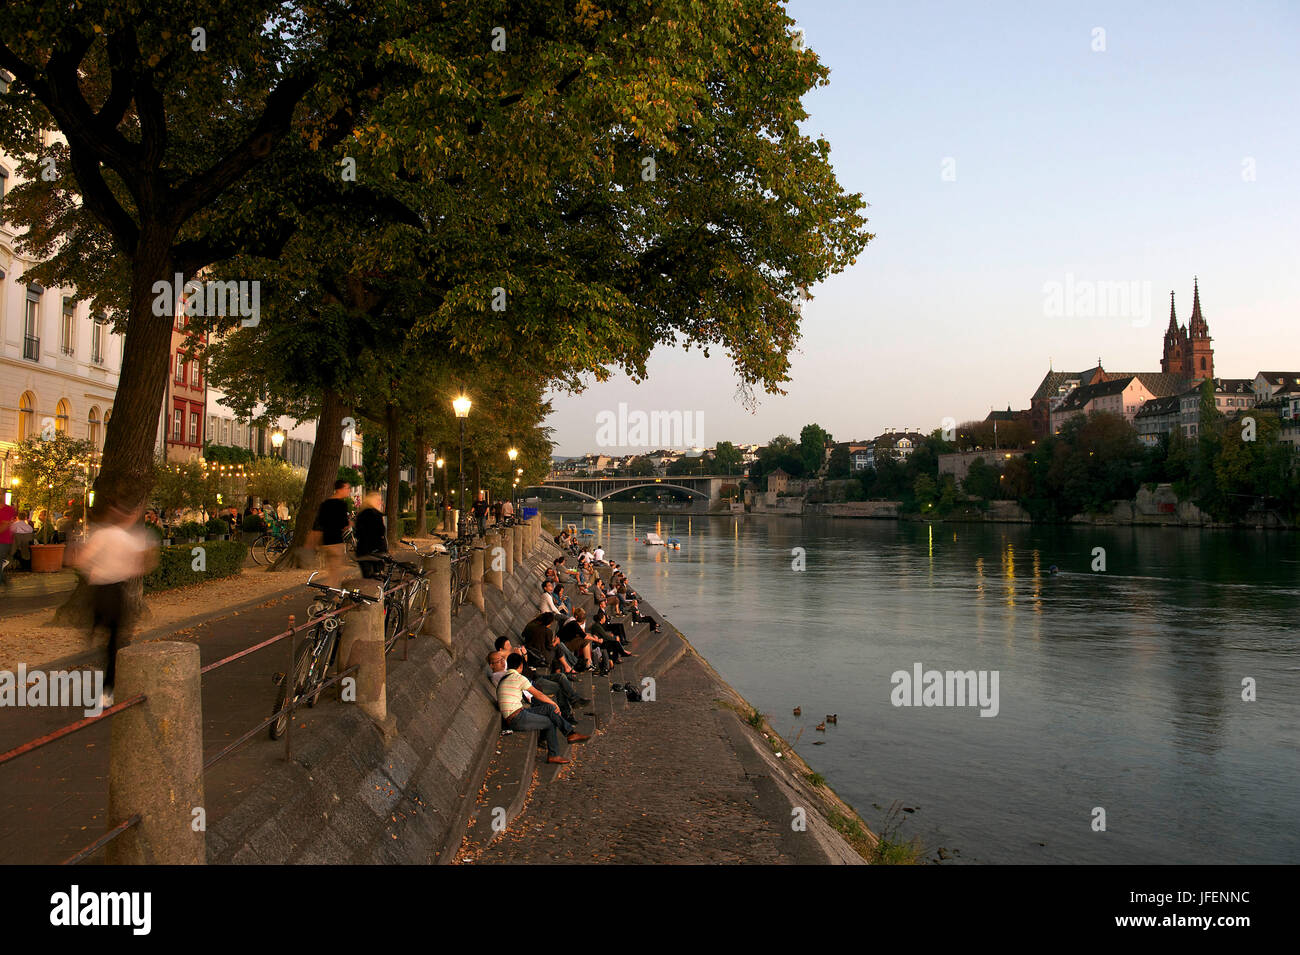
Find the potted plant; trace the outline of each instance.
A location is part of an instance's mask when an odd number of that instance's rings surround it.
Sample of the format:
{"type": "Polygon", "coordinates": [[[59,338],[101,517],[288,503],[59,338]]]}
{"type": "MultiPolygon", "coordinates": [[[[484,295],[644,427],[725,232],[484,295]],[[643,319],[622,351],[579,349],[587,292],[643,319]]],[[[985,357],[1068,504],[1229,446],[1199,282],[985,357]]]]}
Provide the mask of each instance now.
{"type": "Polygon", "coordinates": [[[69,438],[66,434],[48,427],[18,445],[19,462],[18,469],[25,503],[34,509],[45,508],[45,518],[36,529],[36,536],[31,547],[31,562],[33,572],[57,572],[63,565],[65,544],[58,541],[54,520],[54,501],[64,499],[83,488],[85,468],[93,448],[89,441],[69,438]]]}

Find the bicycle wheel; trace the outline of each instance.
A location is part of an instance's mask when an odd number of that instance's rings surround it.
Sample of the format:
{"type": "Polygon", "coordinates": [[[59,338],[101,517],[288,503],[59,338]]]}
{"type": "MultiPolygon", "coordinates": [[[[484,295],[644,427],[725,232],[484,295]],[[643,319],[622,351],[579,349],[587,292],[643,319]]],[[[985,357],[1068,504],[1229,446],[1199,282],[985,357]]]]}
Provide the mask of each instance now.
{"type": "Polygon", "coordinates": [[[399,595],[394,595],[394,598],[386,599],[384,605],[384,619],[385,651],[390,650],[403,630],[404,616],[403,603],[399,595]]]}
{"type": "Polygon", "coordinates": [[[419,579],[410,590],[410,596],[407,603],[406,619],[410,630],[413,634],[418,634],[427,615],[429,608],[429,599],[430,587],[428,579],[419,579]]]}
{"type": "MultiPolygon", "coordinates": [[[[285,675],[278,689],[273,714],[283,710],[288,700],[288,695],[292,684],[295,700],[301,693],[302,689],[306,686],[313,659],[312,651],[315,635],[313,631],[313,635],[300,646],[295,655],[293,673],[285,675]]],[[[270,739],[275,740],[281,737],[287,728],[290,715],[283,711],[269,727],[270,739]]]]}
{"type": "Polygon", "coordinates": [[[267,553],[267,548],[271,539],[269,535],[264,534],[255,539],[250,549],[252,556],[256,564],[263,565],[268,562],[267,553]]]}
{"type": "Polygon", "coordinates": [[[265,547],[265,554],[268,564],[273,564],[287,549],[287,544],[283,539],[276,537],[271,537],[265,547]]]}
{"type": "MultiPolygon", "coordinates": [[[[328,677],[328,668],[332,658],[337,637],[337,626],[325,626],[326,635],[319,653],[315,657],[308,680],[308,685],[313,688],[307,697],[307,703],[308,707],[314,707],[322,691],[321,685],[328,677]]],[[[336,622],[336,618],[332,618],[325,623],[336,622]]]]}

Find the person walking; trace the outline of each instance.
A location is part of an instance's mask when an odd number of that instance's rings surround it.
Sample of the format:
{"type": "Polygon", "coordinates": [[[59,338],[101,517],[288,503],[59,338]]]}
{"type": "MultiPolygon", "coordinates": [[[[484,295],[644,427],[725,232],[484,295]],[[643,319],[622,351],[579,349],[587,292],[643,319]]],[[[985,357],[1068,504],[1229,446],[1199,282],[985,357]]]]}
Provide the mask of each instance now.
{"type": "Polygon", "coordinates": [[[356,516],[354,530],[356,546],[356,559],[361,568],[363,577],[374,578],[383,576],[383,564],[373,557],[388,554],[383,498],[377,490],[366,493],[363,502],[363,507],[356,516]]]}
{"type": "Polygon", "coordinates": [[[324,573],[326,585],[340,587],[344,573],[345,553],[343,534],[349,523],[347,504],[351,491],[351,483],[341,478],[335,482],[333,495],[321,503],[313,527],[313,537],[317,538],[324,558],[324,573]]]}
{"type": "Polygon", "coordinates": [[[129,510],[113,503],[105,509],[104,519],[92,526],[89,538],[76,554],[75,565],[91,589],[92,619],[90,637],[102,626],[108,633],[107,659],[100,702],[102,706],[112,706],[118,645],[124,633],[129,636],[131,623],[126,604],[126,591],[130,582],[148,573],[157,563],[157,547],[142,525],[142,506],[129,510]]]}
{"type": "Polygon", "coordinates": [[[5,569],[8,565],[10,553],[14,550],[13,543],[13,525],[17,522],[18,514],[15,508],[8,504],[0,504],[0,585],[6,585],[5,569]]]}

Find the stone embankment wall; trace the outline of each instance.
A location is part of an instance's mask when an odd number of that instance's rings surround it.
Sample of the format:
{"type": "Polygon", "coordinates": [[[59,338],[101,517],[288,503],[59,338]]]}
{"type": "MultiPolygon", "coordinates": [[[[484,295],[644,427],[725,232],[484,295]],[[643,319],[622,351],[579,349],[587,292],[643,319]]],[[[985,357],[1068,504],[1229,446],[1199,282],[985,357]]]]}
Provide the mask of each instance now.
{"type": "Polygon", "coordinates": [[[466,602],[453,622],[453,650],[430,636],[410,640],[408,660],[401,660],[401,643],[390,653],[387,686],[388,715],[395,720],[396,734],[386,739],[378,726],[356,706],[324,701],[333,713],[293,737],[294,758],[255,782],[247,799],[208,828],[209,863],[449,863],[462,838],[475,796],[500,733],[500,721],[484,670],[484,659],[499,634],[517,635],[526,621],[536,615],[538,583],[556,550],[544,537],[504,581],[504,592],[484,584],[485,612],[466,602]]]}

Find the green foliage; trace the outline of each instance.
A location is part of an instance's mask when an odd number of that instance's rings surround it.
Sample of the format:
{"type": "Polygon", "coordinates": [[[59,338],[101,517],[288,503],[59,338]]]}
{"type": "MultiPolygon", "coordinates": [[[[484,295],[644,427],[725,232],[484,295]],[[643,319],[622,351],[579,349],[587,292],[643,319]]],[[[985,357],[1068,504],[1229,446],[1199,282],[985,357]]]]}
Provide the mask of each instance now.
{"type": "Polygon", "coordinates": [[[836,444],[827,463],[827,478],[832,479],[842,479],[851,477],[851,461],[848,444],[836,444]]]}
{"type": "Polygon", "coordinates": [[[203,451],[203,456],[209,463],[224,464],[247,464],[256,460],[257,456],[252,450],[240,447],[209,444],[205,444],[203,451]]]}
{"type": "Polygon", "coordinates": [[[743,457],[741,452],[731,441],[717,442],[714,452],[714,466],[717,473],[729,475],[740,473],[743,469],[743,457]]]}
{"type": "Polygon", "coordinates": [[[201,541],[205,539],[208,532],[208,523],[199,521],[185,521],[171,527],[172,540],[190,540],[201,541]]]}
{"type": "Polygon", "coordinates": [[[301,497],[305,474],[301,469],[294,468],[282,459],[273,457],[260,458],[245,469],[247,484],[247,492],[274,506],[280,502],[298,501],[301,497]]]}
{"type": "Polygon", "coordinates": [[[825,448],[827,443],[831,441],[831,435],[815,423],[810,423],[802,428],[800,433],[799,454],[803,474],[809,477],[817,476],[820,472],[825,461],[825,448]]]}
{"type": "Polygon", "coordinates": [[[622,474],[629,477],[650,477],[654,475],[654,469],[652,464],[648,458],[642,454],[631,459],[623,469],[622,474]]]}
{"type": "Polygon", "coordinates": [[[93,449],[88,441],[70,438],[66,433],[56,431],[48,440],[43,440],[39,435],[27,438],[17,446],[18,459],[17,472],[20,482],[17,496],[21,507],[35,509],[43,507],[52,509],[74,495],[80,496],[84,488],[87,462],[93,449]]]}
{"type": "Polygon", "coordinates": [[[223,518],[213,517],[207,522],[206,529],[207,536],[224,536],[230,534],[231,530],[230,523],[223,518]]]}
{"type": "Polygon", "coordinates": [[[193,568],[195,557],[193,550],[196,545],[184,544],[160,548],[158,565],[144,578],[144,591],[148,593],[200,583],[210,580],[238,575],[245,561],[248,547],[237,541],[207,541],[203,546],[206,570],[197,572],[193,568]]]}
{"type": "Polygon", "coordinates": [[[263,521],[258,515],[253,514],[249,514],[241,518],[239,527],[242,532],[251,533],[265,533],[266,527],[263,521]]]}
{"type": "Polygon", "coordinates": [[[977,457],[969,466],[967,476],[962,486],[966,493],[984,500],[991,500],[999,495],[999,485],[1002,476],[998,469],[987,464],[983,457],[977,457]]]}
{"type": "Polygon", "coordinates": [[[364,479],[361,471],[353,467],[342,465],[338,468],[336,480],[345,480],[355,487],[360,487],[364,485],[364,479]]]}

